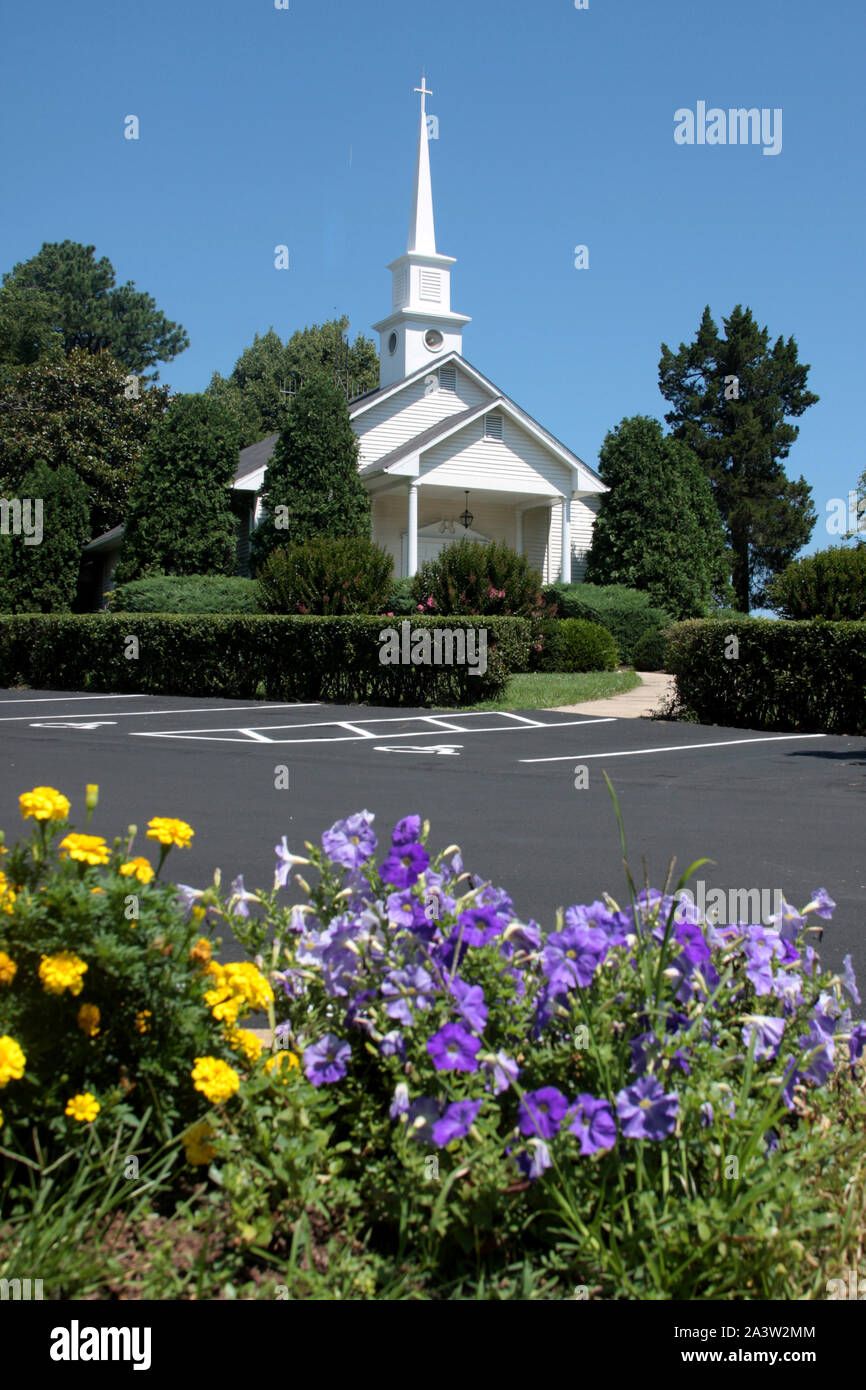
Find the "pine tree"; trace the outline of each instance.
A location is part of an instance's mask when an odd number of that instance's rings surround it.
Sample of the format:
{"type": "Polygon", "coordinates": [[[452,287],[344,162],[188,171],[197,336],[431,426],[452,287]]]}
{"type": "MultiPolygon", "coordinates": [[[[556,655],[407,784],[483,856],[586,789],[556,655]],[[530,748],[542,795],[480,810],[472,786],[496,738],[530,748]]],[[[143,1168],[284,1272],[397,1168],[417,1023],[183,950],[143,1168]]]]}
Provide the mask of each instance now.
{"type": "Polygon", "coordinates": [[[705,615],[714,599],[726,602],[730,596],[728,584],[729,556],[725,548],[724,531],[709,485],[693,453],[679,441],[663,435],[661,424],[648,416],[626,418],[606,437],[600,452],[599,475],[611,490],[602,495],[586,572],[586,582],[601,584],[622,584],[649,592],[654,603],[678,618],[705,615]]]}
{"type": "Polygon", "coordinates": [[[344,393],[320,373],[309,378],[294,397],[264,478],[263,495],[265,515],[253,534],[251,556],[254,571],[275,548],[282,544],[304,541],[314,536],[369,536],[371,532],[371,502],[358,473],[358,442],[351,425],[344,393]]]}
{"type": "Polygon", "coordinates": [[[199,393],[176,396],[149,440],[143,464],[132,493],[122,552],[116,575],[118,584],[150,574],[234,574],[237,536],[231,502],[231,485],[237,468],[238,446],[237,426],[229,410],[222,403],[199,393]]]}

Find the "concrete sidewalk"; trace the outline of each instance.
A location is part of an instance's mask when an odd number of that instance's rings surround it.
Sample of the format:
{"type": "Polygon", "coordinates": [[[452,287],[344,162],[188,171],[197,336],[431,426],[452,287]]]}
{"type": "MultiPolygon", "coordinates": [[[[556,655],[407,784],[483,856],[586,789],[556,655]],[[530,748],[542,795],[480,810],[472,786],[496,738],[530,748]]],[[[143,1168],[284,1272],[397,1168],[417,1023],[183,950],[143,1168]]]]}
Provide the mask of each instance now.
{"type": "Polygon", "coordinates": [[[577,704],[555,707],[558,712],[562,712],[631,718],[647,717],[656,712],[674,688],[674,677],[665,673],[655,672],[638,672],[642,684],[632,690],[607,698],[577,704]]]}

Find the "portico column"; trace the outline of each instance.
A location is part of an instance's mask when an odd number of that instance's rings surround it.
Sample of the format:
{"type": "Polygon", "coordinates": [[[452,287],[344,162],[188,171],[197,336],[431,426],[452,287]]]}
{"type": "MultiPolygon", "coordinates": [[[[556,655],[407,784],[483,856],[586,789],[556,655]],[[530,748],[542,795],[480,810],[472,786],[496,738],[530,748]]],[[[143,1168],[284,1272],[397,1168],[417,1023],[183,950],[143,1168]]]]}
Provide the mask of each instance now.
{"type": "Polygon", "coordinates": [[[562,500],[561,564],[561,583],[571,583],[571,497],[565,496],[562,500]]]}
{"type": "Polygon", "coordinates": [[[516,511],[516,551],[518,555],[522,555],[524,547],[524,524],[523,509],[519,507],[516,511]]]}
{"type": "Polygon", "coordinates": [[[418,566],[418,487],[417,482],[411,481],[409,485],[408,516],[408,533],[407,537],[408,545],[408,577],[413,577],[417,574],[418,566]]]}

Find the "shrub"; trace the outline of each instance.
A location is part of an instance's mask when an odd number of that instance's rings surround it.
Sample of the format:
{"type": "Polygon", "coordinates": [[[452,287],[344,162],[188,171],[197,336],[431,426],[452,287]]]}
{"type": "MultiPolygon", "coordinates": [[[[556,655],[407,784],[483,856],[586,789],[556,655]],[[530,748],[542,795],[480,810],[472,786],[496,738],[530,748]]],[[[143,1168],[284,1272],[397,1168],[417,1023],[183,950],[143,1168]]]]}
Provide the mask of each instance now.
{"type": "Polygon", "coordinates": [[[382,546],[367,538],[354,536],[333,537],[319,536],[301,544],[284,547],[273,551],[258,571],[258,601],[263,613],[338,615],[360,613],[373,614],[381,612],[389,593],[393,570],[393,559],[382,546]]]}
{"type": "Polygon", "coordinates": [[[737,621],[692,621],[673,625],[667,632],[666,667],[676,678],[675,715],[711,724],[758,729],[851,734],[866,734],[866,622],[828,622],[821,620],[790,622],[751,618],[737,621]]]}
{"type": "Polygon", "coordinates": [[[393,579],[388,596],[385,602],[385,612],[389,612],[398,617],[411,617],[417,613],[417,604],[413,590],[414,580],[410,578],[393,579]]]}
{"type": "Polygon", "coordinates": [[[866,619],[866,543],[852,547],[830,547],[792,562],[770,584],[768,590],[769,606],[784,618],[794,620],[821,618],[829,620],[851,620],[866,619]]]}
{"type": "Polygon", "coordinates": [[[665,670],[667,634],[665,629],[657,628],[646,631],[638,640],[635,645],[631,659],[635,669],[650,672],[665,670]]]}
{"type": "Polygon", "coordinates": [[[257,611],[255,581],[246,578],[215,575],[197,575],[189,576],[161,575],[133,581],[115,587],[108,596],[108,611],[122,613],[164,613],[219,614],[252,613],[257,611]]]}
{"type": "MultiPolygon", "coordinates": [[[[63,616],[15,616],[0,618],[0,685],[29,685],[34,688],[253,698],[262,691],[267,699],[419,706],[469,704],[500,695],[513,671],[527,669],[531,626],[518,618],[448,619],[450,631],[486,630],[486,672],[461,664],[382,664],[386,640],[379,636],[391,626],[402,641],[401,621],[375,616],[318,617],[258,615],[222,616],[88,614],[63,616]]],[[[415,617],[410,632],[441,626],[441,620],[415,617]]]]}
{"type": "MultiPolygon", "coordinates": [[[[54,467],[41,460],[24,477],[16,498],[22,505],[22,522],[28,525],[31,541],[36,538],[41,508],[42,537],[37,544],[27,543],[28,537],[23,533],[0,537],[5,554],[0,561],[0,610],[23,613],[68,612],[75,595],[83,545],[89,537],[88,491],[84,482],[65,464],[54,467]]],[[[11,510],[14,500],[7,495],[11,510]]]]}
{"type": "Polygon", "coordinates": [[[556,615],[563,618],[578,617],[602,624],[611,632],[618,644],[621,661],[629,663],[633,660],[634,645],[644,632],[662,627],[670,622],[670,616],[663,610],[651,605],[648,594],[622,585],[601,586],[583,583],[567,585],[557,583],[546,588],[544,592],[545,601],[548,607],[555,607],[556,615]]]}
{"type": "Polygon", "coordinates": [[[413,582],[413,592],[418,610],[443,615],[459,614],[536,616],[541,610],[541,576],[526,559],[503,542],[493,541],[486,543],[464,538],[445,547],[438,557],[423,564],[413,582]]]}
{"type": "Polygon", "coordinates": [[[614,670],[618,663],[618,651],[616,643],[609,631],[599,624],[575,618],[544,620],[540,630],[541,648],[536,665],[537,669],[550,672],[576,672],[614,670]]]}

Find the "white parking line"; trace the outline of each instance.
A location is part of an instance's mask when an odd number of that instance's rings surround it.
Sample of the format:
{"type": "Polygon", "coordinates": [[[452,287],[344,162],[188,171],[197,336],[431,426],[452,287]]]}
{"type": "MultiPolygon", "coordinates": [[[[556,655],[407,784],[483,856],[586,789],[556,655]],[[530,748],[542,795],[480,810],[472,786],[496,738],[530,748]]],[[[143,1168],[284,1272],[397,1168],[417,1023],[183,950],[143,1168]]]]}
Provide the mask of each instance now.
{"type": "MultiPolygon", "coordinates": [[[[234,707],[227,709],[214,709],[210,707],[203,707],[195,709],[179,709],[175,707],[144,711],[138,710],[128,712],[112,711],[118,718],[127,717],[146,717],[171,714],[182,715],[203,713],[228,714],[238,712],[319,707],[322,702],[286,702],[269,705],[260,704],[234,707]]],[[[44,717],[48,719],[87,719],[92,717],[95,711],[78,713],[72,712],[66,713],[61,711],[53,715],[45,713],[44,717]]],[[[21,716],[0,716],[0,722],[18,722],[32,719],[32,713],[21,716]]],[[[128,698],[144,698],[138,696],[128,698]]]]}
{"type": "Polygon", "coordinates": [[[49,703],[64,703],[85,700],[90,701],[112,699],[141,699],[148,698],[143,694],[102,694],[74,696],[60,695],[53,697],[29,697],[22,699],[6,699],[0,700],[0,704],[49,703]]]}
{"type": "MultiPolygon", "coordinates": [[[[350,741],[368,741],[382,736],[382,732],[371,732],[369,727],[344,721],[325,721],[317,723],[248,727],[228,726],[223,728],[173,731],[132,731],[131,737],[167,738],[200,741],[248,743],[252,741],[279,745],[316,743],[327,745],[350,741]],[[272,738],[267,736],[271,733],[302,729],[350,729],[350,734],[331,737],[272,738]],[[243,737],[224,737],[239,734],[243,737]]],[[[492,732],[513,732],[526,731],[527,726],[523,724],[502,724],[494,726],[466,727],[451,725],[451,730],[465,735],[492,732]]],[[[532,722],[529,727],[540,729],[570,727],[615,721],[615,716],[600,718],[583,718],[552,723],[532,722]]],[[[365,720],[365,726],[396,723],[420,723],[430,717],[405,715],[365,720]]],[[[441,736],[441,728],[415,729],[387,735],[393,739],[441,736]]],[[[462,719],[500,712],[470,711],[453,716],[462,719]]]]}
{"type": "Polygon", "coordinates": [[[601,753],[582,753],[542,758],[527,758],[518,760],[524,763],[533,763],[559,761],[583,761],[593,758],[608,758],[690,750],[775,741],[822,738],[828,736],[822,733],[802,734],[782,735],[673,746],[616,751],[601,753]]]}

